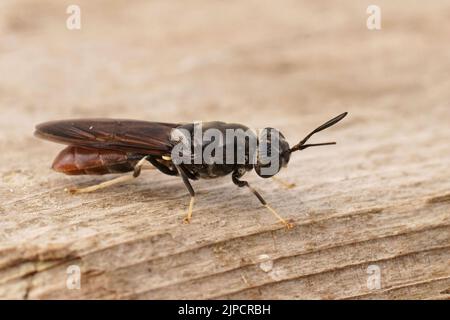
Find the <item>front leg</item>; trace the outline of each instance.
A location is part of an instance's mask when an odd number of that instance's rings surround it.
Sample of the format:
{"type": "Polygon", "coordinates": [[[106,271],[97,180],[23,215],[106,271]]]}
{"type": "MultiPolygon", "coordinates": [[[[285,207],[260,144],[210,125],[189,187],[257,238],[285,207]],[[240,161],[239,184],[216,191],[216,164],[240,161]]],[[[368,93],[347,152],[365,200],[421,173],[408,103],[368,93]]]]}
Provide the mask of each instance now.
{"type": "Polygon", "coordinates": [[[239,187],[246,187],[256,196],[263,206],[267,208],[281,223],[283,223],[287,230],[293,228],[293,224],[289,223],[278,214],[264,199],[258,191],[257,191],[252,187],[251,187],[247,181],[239,180],[240,175],[238,171],[234,171],[232,175],[232,179],[233,183],[239,187]]]}
{"type": "Polygon", "coordinates": [[[296,187],[296,185],[295,183],[291,183],[275,176],[273,176],[272,179],[273,180],[282,186],[287,189],[291,189],[295,187],[296,187]]]}

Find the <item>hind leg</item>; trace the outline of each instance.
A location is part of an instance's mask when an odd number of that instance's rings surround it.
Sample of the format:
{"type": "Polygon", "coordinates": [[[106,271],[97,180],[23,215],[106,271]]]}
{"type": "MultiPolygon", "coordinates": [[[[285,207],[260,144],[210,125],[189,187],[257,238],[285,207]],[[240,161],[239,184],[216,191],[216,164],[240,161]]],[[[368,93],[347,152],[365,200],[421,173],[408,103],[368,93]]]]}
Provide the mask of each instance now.
{"type": "Polygon", "coordinates": [[[105,181],[96,185],[94,185],[82,188],[74,188],[68,189],[68,192],[73,193],[71,194],[86,193],[93,192],[102,189],[134,179],[138,177],[140,175],[141,171],[143,165],[147,159],[147,155],[140,160],[139,161],[134,168],[133,174],[131,175],[127,175],[118,177],[111,180],[105,181]]]}

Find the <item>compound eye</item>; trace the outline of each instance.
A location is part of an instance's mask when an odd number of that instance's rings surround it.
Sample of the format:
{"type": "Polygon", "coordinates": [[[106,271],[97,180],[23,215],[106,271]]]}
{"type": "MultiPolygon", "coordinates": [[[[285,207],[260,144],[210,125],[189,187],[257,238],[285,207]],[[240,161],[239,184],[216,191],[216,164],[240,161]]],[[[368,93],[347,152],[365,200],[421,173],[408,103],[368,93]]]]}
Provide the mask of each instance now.
{"type": "Polygon", "coordinates": [[[280,171],[281,167],[285,165],[284,159],[282,155],[282,150],[284,150],[287,143],[285,140],[283,135],[277,130],[273,128],[265,128],[262,133],[259,137],[258,154],[257,163],[254,168],[256,172],[260,177],[264,178],[268,178],[273,176],[280,171]]]}
{"type": "MultiPolygon", "coordinates": [[[[259,176],[263,178],[269,178],[277,174],[280,170],[282,165],[281,161],[271,161],[271,162],[263,164],[262,165],[259,161],[254,167],[255,171],[258,175],[259,176]]],[[[282,160],[280,159],[275,159],[278,160],[282,160]]]]}

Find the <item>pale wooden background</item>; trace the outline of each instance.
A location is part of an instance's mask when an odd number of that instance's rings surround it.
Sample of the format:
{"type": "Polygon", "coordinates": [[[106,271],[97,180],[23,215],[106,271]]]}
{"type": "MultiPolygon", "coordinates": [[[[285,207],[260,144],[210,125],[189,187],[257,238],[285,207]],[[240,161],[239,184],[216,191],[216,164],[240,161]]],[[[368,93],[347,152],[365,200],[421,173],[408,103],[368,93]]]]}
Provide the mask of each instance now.
{"type": "Polygon", "coordinates": [[[0,179],[0,298],[156,298],[160,299],[211,298],[322,298],[428,298],[449,299],[450,280],[450,110],[450,3],[446,1],[376,1],[382,10],[382,31],[369,31],[366,27],[366,8],[372,1],[120,1],[76,1],[82,8],[82,30],[70,31],[65,28],[66,6],[74,1],[0,1],[0,179]],[[198,195],[192,224],[181,224],[189,198],[180,180],[147,170],[137,181],[92,194],[72,196],[62,191],[66,187],[91,184],[109,177],[69,177],[50,171],[49,166],[61,146],[37,140],[32,135],[34,125],[42,121],[74,117],[117,117],[164,121],[220,120],[241,122],[258,129],[269,125],[281,129],[293,144],[320,123],[346,110],[351,113],[345,121],[314,138],[314,142],[336,139],[339,145],[297,153],[280,176],[298,186],[285,191],[276,184],[250,174],[249,179],[284,216],[295,221],[296,227],[287,233],[247,190],[238,190],[229,179],[193,183],[198,195]],[[76,264],[82,268],[81,290],[66,290],[66,267],[76,264]],[[366,284],[368,265],[377,265],[381,271],[381,290],[369,290],[366,284]]]}

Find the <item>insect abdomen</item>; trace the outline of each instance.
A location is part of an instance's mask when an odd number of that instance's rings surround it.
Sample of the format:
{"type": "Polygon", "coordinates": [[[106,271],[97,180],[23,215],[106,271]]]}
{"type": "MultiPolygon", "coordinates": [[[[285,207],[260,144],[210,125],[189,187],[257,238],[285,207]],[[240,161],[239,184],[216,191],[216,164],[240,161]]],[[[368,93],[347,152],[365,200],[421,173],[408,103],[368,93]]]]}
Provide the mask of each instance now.
{"type": "Polygon", "coordinates": [[[126,152],[115,151],[111,150],[94,149],[75,146],[69,146],[62,150],[54,160],[52,167],[55,171],[64,173],[70,175],[74,175],[95,174],[99,175],[111,173],[122,173],[132,171],[137,162],[136,160],[130,160],[126,152]]]}

